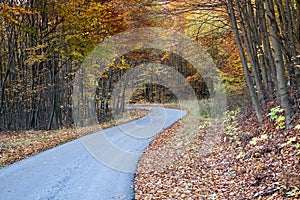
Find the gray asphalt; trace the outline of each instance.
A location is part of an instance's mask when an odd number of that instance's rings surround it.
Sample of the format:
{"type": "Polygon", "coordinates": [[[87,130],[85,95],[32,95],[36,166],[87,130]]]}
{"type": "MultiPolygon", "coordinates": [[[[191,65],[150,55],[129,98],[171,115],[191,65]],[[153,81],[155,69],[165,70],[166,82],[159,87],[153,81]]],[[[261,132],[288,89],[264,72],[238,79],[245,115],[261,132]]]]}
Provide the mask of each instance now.
{"type": "Polygon", "coordinates": [[[98,132],[51,149],[29,158],[0,169],[0,200],[15,200],[19,199],[30,200],[68,199],[77,200],[86,200],[133,199],[134,195],[133,182],[137,161],[148,145],[155,137],[159,133],[186,115],[185,111],[178,110],[159,107],[140,107],[140,108],[153,110],[150,114],[140,119],[107,129],[98,132]]]}

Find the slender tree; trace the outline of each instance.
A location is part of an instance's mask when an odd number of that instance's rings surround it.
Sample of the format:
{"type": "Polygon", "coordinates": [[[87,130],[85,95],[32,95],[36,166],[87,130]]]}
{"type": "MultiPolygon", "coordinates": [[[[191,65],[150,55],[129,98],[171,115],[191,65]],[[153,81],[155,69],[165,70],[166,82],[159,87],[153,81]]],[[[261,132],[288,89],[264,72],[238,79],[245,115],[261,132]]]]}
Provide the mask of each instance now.
{"type": "Polygon", "coordinates": [[[244,50],[242,42],[240,37],[239,30],[237,24],[236,16],[235,14],[232,0],[228,0],[228,5],[227,9],[229,14],[233,30],[235,38],[240,54],[244,71],[246,80],[249,88],[250,95],[258,120],[258,121],[262,121],[262,114],[261,107],[259,104],[258,96],[254,87],[253,81],[249,70],[245,54],[244,55],[244,50]]]}

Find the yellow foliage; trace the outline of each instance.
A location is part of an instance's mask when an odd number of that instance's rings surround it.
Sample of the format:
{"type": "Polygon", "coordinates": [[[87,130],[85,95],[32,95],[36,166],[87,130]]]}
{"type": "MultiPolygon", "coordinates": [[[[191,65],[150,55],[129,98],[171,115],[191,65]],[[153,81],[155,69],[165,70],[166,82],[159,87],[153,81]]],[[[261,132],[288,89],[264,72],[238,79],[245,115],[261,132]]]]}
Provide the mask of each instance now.
{"type": "Polygon", "coordinates": [[[17,17],[21,15],[28,14],[28,15],[33,14],[37,14],[37,12],[31,11],[29,11],[24,8],[17,6],[12,7],[4,4],[0,4],[0,20],[2,17],[4,21],[7,20],[12,23],[14,24],[18,24],[19,22],[18,18],[17,17]]]}

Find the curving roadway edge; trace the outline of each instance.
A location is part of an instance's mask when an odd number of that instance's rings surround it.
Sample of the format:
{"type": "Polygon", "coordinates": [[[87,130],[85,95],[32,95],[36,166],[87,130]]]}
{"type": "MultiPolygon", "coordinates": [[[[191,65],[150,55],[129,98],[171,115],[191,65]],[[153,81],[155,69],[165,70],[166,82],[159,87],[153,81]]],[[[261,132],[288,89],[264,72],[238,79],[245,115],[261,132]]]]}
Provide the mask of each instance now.
{"type": "Polygon", "coordinates": [[[145,150],[148,145],[155,137],[158,134],[186,115],[185,111],[160,107],[152,107],[140,106],[134,108],[152,110],[149,114],[140,119],[94,133],[79,139],[64,144],[0,169],[0,199],[7,200],[16,200],[20,199],[37,200],[63,199],[74,200],[98,200],[121,199],[134,199],[133,179],[138,160],[140,156],[145,150]]]}

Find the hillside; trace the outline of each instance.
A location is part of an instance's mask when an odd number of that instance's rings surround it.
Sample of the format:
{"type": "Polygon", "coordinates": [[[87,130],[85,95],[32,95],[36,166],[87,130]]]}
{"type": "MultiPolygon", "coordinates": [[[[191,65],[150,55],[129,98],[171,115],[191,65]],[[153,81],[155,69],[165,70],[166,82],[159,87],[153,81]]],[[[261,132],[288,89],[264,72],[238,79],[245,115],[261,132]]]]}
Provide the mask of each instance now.
{"type": "Polygon", "coordinates": [[[300,168],[299,164],[300,150],[300,122],[299,117],[294,116],[295,128],[288,130],[281,129],[280,125],[281,111],[274,111],[275,101],[270,101],[264,109],[264,119],[262,123],[258,123],[255,114],[251,109],[246,109],[244,113],[229,112],[228,117],[225,122],[221,141],[214,146],[214,151],[207,155],[202,156],[200,152],[201,148],[192,148],[195,144],[201,146],[205,134],[208,130],[205,128],[200,128],[197,136],[198,140],[191,143],[191,145],[184,145],[176,150],[183,153],[174,156],[171,164],[165,161],[166,155],[159,156],[158,153],[171,152],[166,149],[176,145],[177,141],[171,138],[177,137],[172,132],[180,123],[159,136],[149,147],[139,163],[139,167],[136,175],[135,182],[136,199],[289,199],[296,199],[300,198],[300,168]],[[275,119],[271,119],[271,115],[275,113],[275,119]],[[159,168],[157,163],[167,163],[160,165],[159,168]],[[173,143],[170,145],[165,145],[168,143],[173,143]],[[279,123],[275,121],[279,119],[279,123]]]}

